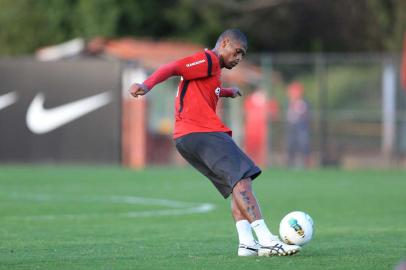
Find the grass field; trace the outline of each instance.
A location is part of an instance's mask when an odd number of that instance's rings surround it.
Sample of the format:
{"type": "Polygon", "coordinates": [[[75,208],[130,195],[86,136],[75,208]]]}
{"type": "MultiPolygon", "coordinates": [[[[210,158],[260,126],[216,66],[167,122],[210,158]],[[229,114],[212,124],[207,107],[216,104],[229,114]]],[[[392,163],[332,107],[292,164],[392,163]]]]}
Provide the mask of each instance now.
{"type": "Polygon", "coordinates": [[[235,227],[229,212],[229,201],[223,200],[207,180],[191,169],[153,168],[140,172],[116,168],[35,167],[3,166],[0,170],[0,269],[212,269],[392,269],[402,258],[406,258],[406,171],[359,171],[319,170],[303,171],[267,170],[253,185],[262,206],[262,210],[271,229],[276,232],[281,218],[289,211],[300,210],[308,212],[315,221],[315,238],[296,257],[240,258],[236,256],[237,242],[235,227]]]}

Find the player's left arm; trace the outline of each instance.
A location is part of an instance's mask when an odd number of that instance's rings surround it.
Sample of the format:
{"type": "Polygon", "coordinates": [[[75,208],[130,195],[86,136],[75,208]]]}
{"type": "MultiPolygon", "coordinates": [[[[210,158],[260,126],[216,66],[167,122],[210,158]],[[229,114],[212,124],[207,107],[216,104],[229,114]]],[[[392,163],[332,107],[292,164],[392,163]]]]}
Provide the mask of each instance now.
{"type": "Polygon", "coordinates": [[[237,87],[231,87],[229,88],[221,88],[220,91],[219,96],[222,97],[229,97],[234,98],[240,96],[242,96],[240,89],[237,87]]]}

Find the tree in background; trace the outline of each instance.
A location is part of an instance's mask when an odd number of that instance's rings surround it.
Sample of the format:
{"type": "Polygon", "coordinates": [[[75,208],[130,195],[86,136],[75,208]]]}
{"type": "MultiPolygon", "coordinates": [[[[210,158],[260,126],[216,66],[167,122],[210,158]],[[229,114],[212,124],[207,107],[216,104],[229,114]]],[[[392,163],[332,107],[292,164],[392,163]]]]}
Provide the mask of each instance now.
{"type": "Polygon", "coordinates": [[[67,1],[53,0],[0,0],[0,55],[24,54],[33,52],[38,47],[59,43],[79,36],[86,38],[101,36],[112,38],[124,36],[133,36],[138,38],[171,39],[186,40],[210,46],[214,43],[219,33],[226,28],[239,27],[249,35],[251,51],[298,51],[307,52],[330,51],[400,51],[403,33],[406,29],[406,2],[398,0],[344,0],[336,1],[314,0],[230,0],[226,1],[208,0],[169,0],[165,1],[155,0],[71,0],[67,1]]]}

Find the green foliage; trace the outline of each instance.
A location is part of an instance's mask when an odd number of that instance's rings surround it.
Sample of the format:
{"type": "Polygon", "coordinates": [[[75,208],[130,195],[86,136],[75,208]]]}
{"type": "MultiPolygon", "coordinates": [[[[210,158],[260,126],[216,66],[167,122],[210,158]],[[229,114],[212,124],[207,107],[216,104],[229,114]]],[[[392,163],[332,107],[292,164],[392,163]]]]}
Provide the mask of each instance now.
{"type": "Polygon", "coordinates": [[[118,5],[116,0],[101,0],[97,1],[79,0],[74,8],[72,19],[73,35],[81,36],[86,38],[90,38],[97,36],[111,37],[115,35],[119,26],[118,24],[120,12],[121,11],[118,5]]]}
{"type": "Polygon", "coordinates": [[[326,89],[320,89],[321,85],[318,77],[316,63],[311,64],[293,65],[277,65],[273,68],[279,79],[274,81],[272,85],[272,96],[284,104],[287,103],[287,87],[293,80],[301,82],[304,86],[306,99],[314,110],[319,109],[322,93],[328,99],[325,105],[331,110],[336,110],[365,111],[365,113],[379,113],[381,109],[381,80],[382,66],[378,63],[359,63],[339,64],[332,62],[325,67],[326,89]]]}
{"type": "Polygon", "coordinates": [[[384,46],[387,50],[395,51],[399,51],[403,43],[403,39],[406,32],[406,1],[391,0],[387,1],[373,0],[367,1],[372,17],[376,20],[375,27],[368,28],[369,31],[373,32],[376,38],[381,38],[384,46]]]}
{"type": "Polygon", "coordinates": [[[173,7],[167,11],[168,17],[173,23],[175,31],[174,35],[181,38],[186,38],[205,45],[209,47],[213,47],[219,34],[224,30],[224,23],[222,19],[224,15],[224,11],[217,6],[202,2],[190,0],[180,0],[177,6],[173,7]]]}
{"type": "Polygon", "coordinates": [[[173,31],[173,26],[174,22],[169,19],[167,15],[167,10],[176,5],[177,0],[168,0],[164,1],[150,0],[121,0],[123,1],[118,0],[117,6],[119,7],[120,13],[116,35],[117,36],[121,36],[150,37],[157,38],[165,36],[167,37],[171,35],[173,31]]]}
{"type": "MultiPolygon", "coordinates": [[[[39,1],[9,0],[0,0],[0,54],[7,54],[26,53],[42,45],[47,43],[52,36],[53,41],[61,41],[66,38],[62,27],[66,10],[64,9],[64,5],[62,5],[53,13],[48,9],[42,10],[41,6],[43,2],[39,1]]],[[[58,1],[53,1],[49,3],[51,4],[58,1]]],[[[65,2],[59,1],[61,3],[65,2]]]]}
{"type": "Polygon", "coordinates": [[[283,1],[237,0],[221,1],[209,0],[205,1],[195,0],[71,0],[67,1],[55,0],[0,0],[0,55],[30,53],[39,47],[57,43],[80,36],[90,38],[95,36],[114,37],[128,36],[160,38],[174,38],[201,43],[209,47],[213,45],[219,33],[228,28],[236,27],[242,29],[249,37],[250,51],[371,51],[400,50],[406,25],[406,2],[395,0],[354,0],[331,1],[320,0],[310,1],[283,1]]]}
{"type": "Polygon", "coordinates": [[[338,109],[367,110],[365,111],[372,110],[376,112],[380,112],[381,106],[381,78],[382,68],[380,65],[360,66],[339,65],[329,68],[327,77],[328,79],[328,105],[330,109],[338,109]]]}

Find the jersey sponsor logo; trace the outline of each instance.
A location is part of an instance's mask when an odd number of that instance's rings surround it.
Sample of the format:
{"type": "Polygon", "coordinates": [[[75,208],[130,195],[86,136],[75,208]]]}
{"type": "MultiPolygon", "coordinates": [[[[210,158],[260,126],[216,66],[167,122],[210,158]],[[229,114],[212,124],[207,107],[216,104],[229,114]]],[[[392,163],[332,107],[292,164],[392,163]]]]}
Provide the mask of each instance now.
{"type": "Polygon", "coordinates": [[[215,94],[219,97],[220,97],[220,91],[221,91],[220,87],[217,87],[215,90],[215,94]]]}
{"type": "Polygon", "coordinates": [[[93,111],[109,103],[112,99],[110,91],[72,102],[49,109],[44,109],[44,102],[45,98],[43,93],[37,94],[29,106],[26,117],[26,122],[27,126],[33,133],[40,134],[48,133],[93,111]]]}
{"type": "Polygon", "coordinates": [[[207,61],[204,59],[190,63],[186,64],[186,67],[190,67],[201,64],[207,61]]]}
{"type": "Polygon", "coordinates": [[[18,97],[17,93],[15,92],[10,92],[6,94],[0,96],[0,110],[1,110],[11,105],[17,101],[18,97]]]}

